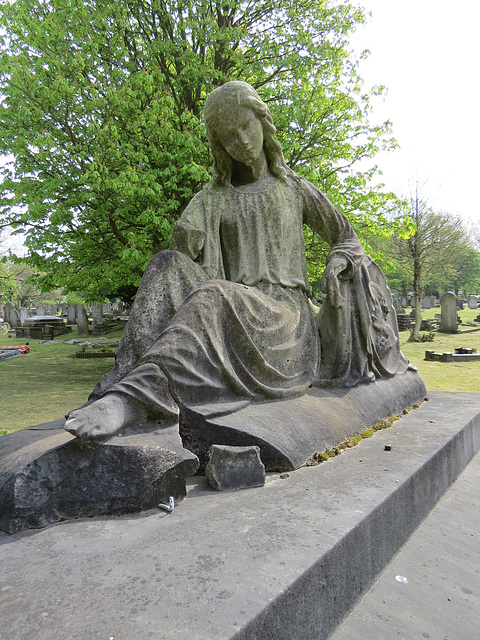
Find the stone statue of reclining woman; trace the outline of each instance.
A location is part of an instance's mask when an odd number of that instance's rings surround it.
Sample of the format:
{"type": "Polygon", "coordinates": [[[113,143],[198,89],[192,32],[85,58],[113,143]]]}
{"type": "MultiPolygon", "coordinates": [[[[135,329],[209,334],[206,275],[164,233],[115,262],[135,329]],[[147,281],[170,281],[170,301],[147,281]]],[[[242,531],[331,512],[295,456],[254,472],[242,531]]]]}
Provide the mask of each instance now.
{"type": "Polygon", "coordinates": [[[389,290],[379,269],[364,252],[352,227],[321,191],[286,167],[270,112],[253,88],[244,82],[233,81],[213,91],[205,103],[205,117],[208,139],[214,159],[212,181],[194,197],[176,224],[172,240],[173,251],[162,251],[151,260],[143,277],[118,352],[114,368],[95,389],[87,405],[69,414],[65,428],[75,436],[102,439],[127,431],[177,424],[180,406],[242,399],[252,402],[287,399],[301,396],[312,386],[347,387],[404,372],[409,365],[399,349],[396,321],[389,290]],[[319,234],[331,247],[321,285],[326,298],[319,312],[315,314],[307,277],[303,223],[319,234]]]}

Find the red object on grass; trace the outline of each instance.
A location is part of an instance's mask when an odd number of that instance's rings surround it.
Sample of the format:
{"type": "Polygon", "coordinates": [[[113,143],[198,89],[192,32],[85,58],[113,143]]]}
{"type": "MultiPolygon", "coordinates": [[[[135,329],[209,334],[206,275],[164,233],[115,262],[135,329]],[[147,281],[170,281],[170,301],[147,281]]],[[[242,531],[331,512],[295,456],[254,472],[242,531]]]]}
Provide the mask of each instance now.
{"type": "Polygon", "coordinates": [[[0,346],[0,351],[3,350],[20,350],[23,356],[31,351],[30,347],[28,345],[18,346],[14,346],[8,345],[10,346],[0,346]]]}

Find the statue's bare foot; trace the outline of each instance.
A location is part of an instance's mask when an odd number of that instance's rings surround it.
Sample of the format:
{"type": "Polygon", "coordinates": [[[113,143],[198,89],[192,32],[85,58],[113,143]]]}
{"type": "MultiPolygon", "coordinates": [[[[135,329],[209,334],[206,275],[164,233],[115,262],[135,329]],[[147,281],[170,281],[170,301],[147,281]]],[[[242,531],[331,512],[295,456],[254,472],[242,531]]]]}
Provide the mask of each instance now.
{"type": "Polygon", "coordinates": [[[109,438],[132,426],[141,418],[138,406],[127,397],[116,393],[111,393],[86,406],[73,411],[68,415],[64,428],[73,435],[81,438],[104,439],[109,438]]]}

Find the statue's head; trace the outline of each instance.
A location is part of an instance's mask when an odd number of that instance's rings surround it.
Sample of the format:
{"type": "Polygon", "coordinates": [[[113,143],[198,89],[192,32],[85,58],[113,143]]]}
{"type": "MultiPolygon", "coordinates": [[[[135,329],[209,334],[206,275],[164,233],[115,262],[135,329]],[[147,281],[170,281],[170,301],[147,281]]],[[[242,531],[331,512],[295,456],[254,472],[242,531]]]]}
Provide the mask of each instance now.
{"type": "MultiPolygon", "coordinates": [[[[279,178],[285,179],[288,170],[285,163],[280,145],[273,137],[276,131],[270,111],[258,94],[249,84],[239,81],[231,81],[214,90],[207,99],[205,105],[205,121],[208,139],[214,160],[212,182],[219,184],[230,184],[232,173],[232,158],[226,150],[226,144],[222,145],[221,139],[225,140],[227,132],[232,129],[232,125],[242,125],[236,121],[242,111],[247,110],[254,115],[260,125],[263,136],[263,148],[270,171],[279,178]]],[[[251,127],[253,136],[257,136],[254,125],[251,127]]]]}

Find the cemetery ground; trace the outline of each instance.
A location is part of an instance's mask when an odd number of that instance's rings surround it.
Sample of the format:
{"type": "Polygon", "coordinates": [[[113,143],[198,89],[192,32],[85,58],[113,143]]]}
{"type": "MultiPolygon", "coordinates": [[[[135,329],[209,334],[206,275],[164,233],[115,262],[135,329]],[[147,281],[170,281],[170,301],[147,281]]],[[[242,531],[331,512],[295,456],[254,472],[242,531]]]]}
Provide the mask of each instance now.
{"type": "MultiPolygon", "coordinates": [[[[54,344],[42,344],[40,340],[29,339],[30,354],[6,360],[0,363],[0,386],[2,390],[0,424],[0,436],[23,428],[57,419],[84,403],[97,382],[108,372],[113,363],[113,359],[79,359],[74,356],[78,346],[56,340],[54,344]]],[[[437,352],[454,351],[455,347],[474,347],[480,353],[480,331],[461,334],[444,334],[435,332],[433,342],[408,343],[409,331],[401,331],[400,336],[401,348],[411,363],[417,367],[424,380],[428,391],[480,392],[480,362],[454,362],[448,363],[424,360],[426,350],[433,349],[437,352]]],[[[478,310],[465,309],[458,314],[463,322],[472,321],[478,314],[478,310]]],[[[422,319],[433,318],[438,309],[423,310],[422,319]]],[[[22,344],[22,339],[3,337],[3,344],[22,344]]],[[[107,335],[108,340],[121,338],[121,329],[107,335]]],[[[78,334],[72,331],[65,339],[79,338],[78,334]]]]}

